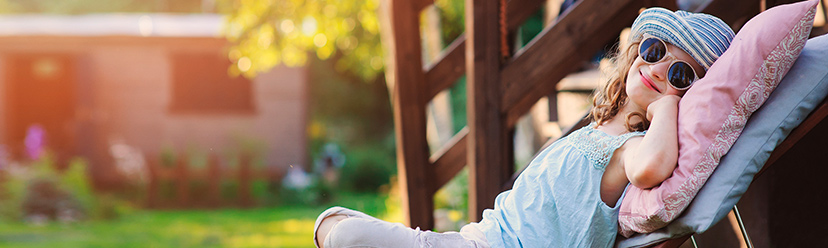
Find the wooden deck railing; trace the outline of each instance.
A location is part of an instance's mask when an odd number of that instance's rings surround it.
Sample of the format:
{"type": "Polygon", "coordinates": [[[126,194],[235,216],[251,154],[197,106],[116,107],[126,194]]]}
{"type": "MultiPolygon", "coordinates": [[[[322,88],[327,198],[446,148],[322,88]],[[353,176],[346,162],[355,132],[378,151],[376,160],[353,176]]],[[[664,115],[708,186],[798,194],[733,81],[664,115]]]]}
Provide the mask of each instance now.
{"type": "Polygon", "coordinates": [[[434,62],[423,65],[418,13],[433,2],[426,0],[415,1],[391,1],[389,5],[393,34],[392,69],[394,88],[392,92],[397,143],[398,169],[404,194],[403,206],[408,215],[407,224],[428,229],[433,227],[433,194],[467,164],[470,172],[470,189],[469,210],[472,221],[479,220],[482,210],[492,206],[494,198],[513,173],[512,135],[516,121],[540,98],[554,93],[556,82],[577,69],[576,65],[587,60],[604,45],[616,39],[621,30],[634,20],[640,8],[658,5],[676,8],[674,1],[617,1],[583,0],[558,18],[558,22],[548,27],[525,47],[514,54],[502,55],[503,50],[500,15],[501,3],[505,3],[506,33],[511,34],[530,16],[540,10],[545,1],[536,0],[488,1],[466,1],[466,32],[450,44],[434,62]],[[468,127],[459,132],[442,148],[431,154],[428,149],[426,137],[426,105],[437,93],[448,88],[464,74],[467,76],[467,97],[468,127]]]}

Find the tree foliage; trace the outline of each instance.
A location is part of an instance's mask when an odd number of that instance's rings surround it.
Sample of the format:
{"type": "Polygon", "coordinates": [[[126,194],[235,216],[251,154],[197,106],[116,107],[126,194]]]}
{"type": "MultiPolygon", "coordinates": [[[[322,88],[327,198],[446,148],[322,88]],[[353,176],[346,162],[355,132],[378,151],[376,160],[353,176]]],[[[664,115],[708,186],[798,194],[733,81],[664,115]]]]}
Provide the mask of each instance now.
{"type": "Polygon", "coordinates": [[[465,14],[464,1],[450,0],[436,0],[434,4],[439,12],[440,18],[440,29],[442,41],[446,44],[450,43],[465,31],[464,20],[465,14]]]}
{"type": "Polygon", "coordinates": [[[384,68],[382,61],[383,52],[380,43],[378,14],[379,0],[350,1],[328,0],[218,0],[219,11],[227,15],[224,31],[225,35],[233,44],[228,53],[229,58],[237,65],[230,68],[231,74],[241,74],[250,77],[281,64],[289,66],[301,66],[308,62],[308,56],[316,56],[322,60],[337,57],[335,68],[341,72],[347,72],[371,82],[384,68]]]}

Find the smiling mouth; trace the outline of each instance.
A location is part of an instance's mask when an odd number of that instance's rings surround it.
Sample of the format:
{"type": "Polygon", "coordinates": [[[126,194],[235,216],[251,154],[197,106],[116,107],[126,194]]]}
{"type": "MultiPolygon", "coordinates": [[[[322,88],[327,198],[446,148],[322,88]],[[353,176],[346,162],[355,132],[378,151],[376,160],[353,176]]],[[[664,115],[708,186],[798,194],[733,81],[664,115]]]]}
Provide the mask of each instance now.
{"type": "Polygon", "coordinates": [[[652,81],[647,78],[643,73],[644,72],[639,72],[643,83],[646,86],[652,90],[657,91],[655,92],[661,93],[661,91],[654,85],[652,81]]]}

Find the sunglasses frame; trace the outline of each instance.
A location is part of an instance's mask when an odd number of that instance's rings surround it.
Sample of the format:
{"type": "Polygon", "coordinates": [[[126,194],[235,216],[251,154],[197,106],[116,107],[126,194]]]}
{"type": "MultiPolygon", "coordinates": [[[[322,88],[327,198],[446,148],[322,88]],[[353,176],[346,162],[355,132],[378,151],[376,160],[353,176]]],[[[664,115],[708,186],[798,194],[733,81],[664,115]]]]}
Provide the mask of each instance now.
{"type": "Polygon", "coordinates": [[[690,63],[679,59],[670,53],[666,42],[659,38],[645,33],[642,39],[638,46],[637,52],[639,57],[641,57],[644,62],[648,64],[655,64],[660,62],[669,56],[673,60],[668,67],[668,72],[678,62],[684,63],[692,70],[693,74],[693,78],[691,82],[685,87],[680,88],[675,85],[670,79],[670,75],[667,75],[667,80],[670,86],[675,89],[681,91],[689,89],[699,78],[697,73],[690,63]],[[658,61],[652,62],[646,61],[642,55],[641,46],[647,39],[654,39],[658,41],[662,44],[665,49],[665,53],[658,61]]]}

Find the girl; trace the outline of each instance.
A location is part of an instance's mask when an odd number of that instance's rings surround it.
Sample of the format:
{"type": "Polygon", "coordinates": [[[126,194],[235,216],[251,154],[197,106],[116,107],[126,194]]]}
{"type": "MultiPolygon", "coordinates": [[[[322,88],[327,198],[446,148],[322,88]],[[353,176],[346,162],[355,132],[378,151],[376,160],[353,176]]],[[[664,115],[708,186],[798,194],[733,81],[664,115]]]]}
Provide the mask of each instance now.
{"type": "Polygon", "coordinates": [[[385,222],[353,210],[336,207],[326,210],[316,221],[314,243],[319,247],[329,248],[342,247],[612,247],[616,236],[618,208],[626,188],[630,184],[642,188],[649,188],[657,185],[670,176],[676,165],[678,154],[677,131],[677,113],[679,99],[727,48],[735,33],[721,20],[713,16],[680,11],[674,12],[661,8],[650,8],[641,13],[632,25],[628,44],[619,48],[609,82],[596,94],[591,115],[594,122],[557,141],[537,155],[515,182],[513,188],[498,195],[493,209],[484,210],[482,221],[464,226],[460,232],[437,233],[408,228],[402,225],[385,222]]]}

